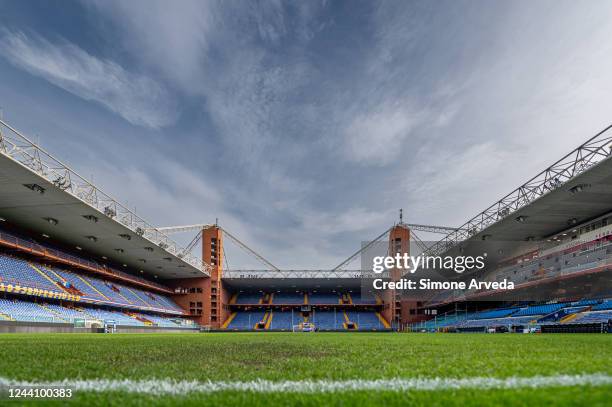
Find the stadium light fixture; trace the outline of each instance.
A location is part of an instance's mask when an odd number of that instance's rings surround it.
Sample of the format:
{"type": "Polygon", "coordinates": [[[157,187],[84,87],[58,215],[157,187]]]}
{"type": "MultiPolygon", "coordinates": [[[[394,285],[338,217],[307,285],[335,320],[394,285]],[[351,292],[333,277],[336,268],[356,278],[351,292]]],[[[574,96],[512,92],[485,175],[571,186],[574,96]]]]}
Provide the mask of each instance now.
{"type": "Polygon", "coordinates": [[[131,236],[128,234],[119,234],[120,237],[127,240],[131,240],[131,236]]]}
{"type": "Polygon", "coordinates": [[[54,226],[58,224],[60,222],[57,219],[49,217],[43,219],[48,222],[48,223],[54,226]]]}
{"type": "Polygon", "coordinates": [[[123,263],[125,264],[122,264],[123,267],[127,267],[127,264],[123,263]]]}
{"type": "Polygon", "coordinates": [[[86,236],[87,239],[93,242],[97,242],[98,240],[98,238],[94,236],[89,235],[91,236],[86,236]]]}
{"type": "Polygon", "coordinates": [[[46,238],[50,238],[51,237],[47,234],[43,233],[42,236],[42,237],[46,238]]]}
{"type": "Polygon", "coordinates": [[[103,260],[107,260],[107,257],[106,256],[102,256],[102,257],[103,260]]]}
{"type": "Polygon", "coordinates": [[[578,223],[578,219],[576,218],[571,218],[568,220],[568,224],[573,225],[577,224],[578,223]]]}
{"type": "Polygon", "coordinates": [[[587,188],[591,186],[590,184],[579,184],[569,189],[569,191],[571,194],[575,194],[579,193],[583,191],[587,188]]]}
{"type": "Polygon", "coordinates": [[[124,249],[120,248],[115,248],[117,249],[113,249],[117,252],[120,253],[124,253],[124,249]]]}
{"type": "Polygon", "coordinates": [[[520,223],[524,223],[526,221],[527,217],[528,216],[520,215],[522,216],[518,216],[515,220],[520,223]]]}
{"type": "Polygon", "coordinates": [[[44,188],[37,184],[23,184],[23,186],[31,190],[40,194],[44,194],[46,190],[44,188]]]}
{"type": "Polygon", "coordinates": [[[150,252],[152,252],[155,250],[151,247],[144,247],[144,249],[150,252]]]}
{"type": "Polygon", "coordinates": [[[79,246],[75,246],[76,249],[80,251],[83,249],[79,246]]]}
{"type": "Polygon", "coordinates": [[[96,223],[98,222],[98,218],[96,216],[92,215],[83,215],[83,219],[84,218],[92,222],[96,223]]]}
{"type": "Polygon", "coordinates": [[[0,218],[0,222],[4,222],[7,220],[5,218],[1,217],[0,218]]]}

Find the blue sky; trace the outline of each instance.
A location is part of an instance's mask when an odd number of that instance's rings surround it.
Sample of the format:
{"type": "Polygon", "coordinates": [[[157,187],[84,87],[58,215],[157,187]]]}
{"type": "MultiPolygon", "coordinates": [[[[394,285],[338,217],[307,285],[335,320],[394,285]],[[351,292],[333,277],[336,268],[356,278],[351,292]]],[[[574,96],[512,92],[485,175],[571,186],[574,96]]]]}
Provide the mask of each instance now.
{"type": "MultiPolygon", "coordinates": [[[[403,207],[407,222],[459,225],[609,124],[612,87],[612,3],[605,1],[435,1],[311,1],[291,2],[109,1],[0,1],[0,102],[4,118],[114,196],[133,207],[152,223],[162,225],[212,222],[216,219],[282,268],[329,268],[357,249],[361,241],[378,235],[396,220],[398,208],[403,207]]],[[[258,266],[256,261],[228,251],[231,268],[258,266]]]]}

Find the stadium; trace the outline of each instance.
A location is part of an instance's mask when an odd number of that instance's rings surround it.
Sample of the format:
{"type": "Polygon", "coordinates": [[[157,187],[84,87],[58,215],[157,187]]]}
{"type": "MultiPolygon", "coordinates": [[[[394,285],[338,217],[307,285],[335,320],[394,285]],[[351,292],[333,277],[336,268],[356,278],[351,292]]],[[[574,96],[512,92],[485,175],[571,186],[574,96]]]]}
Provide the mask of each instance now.
{"type": "MultiPolygon", "coordinates": [[[[316,336],[315,343],[344,342],[363,346],[379,339],[366,336],[368,343],[351,334],[380,332],[381,340],[412,342],[415,332],[539,333],[556,343],[574,344],[570,336],[558,342],[552,333],[590,333],[595,336],[579,337],[577,345],[590,343],[609,349],[609,335],[597,336],[612,332],[612,294],[609,277],[612,267],[612,137],[607,128],[457,229],[399,222],[331,270],[281,270],[216,223],[155,228],[39,147],[3,120],[0,140],[2,192],[0,207],[2,257],[0,272],[0,331],[16,335],[2,338],[8,347],[35,340],[37,333],[71,333],[85,344],[97,334],[182,334],[215,335],[216,346],[235,345],[238,337],[247,347],[261,339],[237,333],[250,332],[256,335],[290,332],[292,337],[279,336],[279,344],[296,346],[305,337],[304,347],[312,346],[310,334],[316,336]],[[434,294],[416,301],[390,289],[365,293],[372,269],[348,270],[347,266],[377,242],[391,253],[408,253],[421,246],[421,252],[447,254],[460,247],[462,253],[479,250],[476,243],[492,241],[492,235],[506,238],[494,241],[494,264],[483,271],[486,282],[508,278],[515,283],[517,300],[499,297],[499,290],[435,290],[434,294]],[[269,268],[259,270],[224,270],[224,239],[231,239],[269,268]],[[197,233],[187,248],[179,247],[168,234],[189,231],[197,233]],[[446,234],[434,245],[426,245],[414,232],[433,230],[446,234]],[[401,337],[392,336],[391,332],[407,332],[401,337]]],[[[609,387],[609,376],[586,376],[587,383],[602,381],[609,387]]],[[[393,268],[386,277],[395,282],[404,274],[393,268]]],[[[165,346],[163,337],[154,337],[147,346],[165,346]]],[[[130,337],[129,342],[149,341],[148,336],[130,337]]],[[[80,346],[71,337],[61,337],[70,346],[80,346]]],[[[584,380],[583,376],[564,376],[564,380],[584,380]]],[[[193,342],[189,335],[171,340],[193,342]]],[[[460,337],[461,343],[472,338],[460,337]]]]}
{"type": "Polygon", "coordinates": [[[609,105],[612,6],[601,3],[347,2],[233,2],[67,1],[0,2],[0,114],[0,405],[405,406],[474,406],[517,405],[609,406],[612,399],[612,134],[609,105]]]}

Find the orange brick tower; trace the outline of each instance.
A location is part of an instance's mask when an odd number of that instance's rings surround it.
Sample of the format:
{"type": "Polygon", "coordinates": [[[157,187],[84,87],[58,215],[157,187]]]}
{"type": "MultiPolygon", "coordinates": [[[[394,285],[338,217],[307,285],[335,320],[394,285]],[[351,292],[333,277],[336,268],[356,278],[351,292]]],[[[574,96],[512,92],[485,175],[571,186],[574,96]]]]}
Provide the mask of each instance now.
{"type": "Polygon", "coordinates": [[[173,288],[180,288],[183,292],[173,297],[176,303],[189,313],[192,319],[200,325],[218,329],[228,316],[229,293],[224,288],[221,280],[222,276],[223,242],[223,230],[216,225],[205,228],[201,231],[202,255],[202,260],[211,266],[210,277],[204,277],[173,280],[172,284],[173,288]]]}
{"type": "MultiPolygon", "coordinates": [[[[406,225],[400,223],[391,229],[389,236],[389,255],[394,256],[398,253],[402,255],[405,253],[410,254],[410,231],[406,225]]],[[[400,299],[401,292],[394,290],[387,290],[383,295],[383,300],[386,305],[383,311],[383,316],[396,327],[403,321],[402,308],[400,299]]],[[[395,268],[390,271],[391,280],[396,281],[402,278],[402,271],[395,268]]]]}
{"type": "Polygon", "coordinates": [[[227,290],[224,289],[222,281],[223,237],[223,232],[218,226],[212,226],[202,231],[202,259],[211,266],[210,278],[209,278],[205,288],[204,296],[207,305],[204,309],[203,316],[208,325],[214,328],[219,328],[228,316],[228,304],[229,300],[227,290]]]}

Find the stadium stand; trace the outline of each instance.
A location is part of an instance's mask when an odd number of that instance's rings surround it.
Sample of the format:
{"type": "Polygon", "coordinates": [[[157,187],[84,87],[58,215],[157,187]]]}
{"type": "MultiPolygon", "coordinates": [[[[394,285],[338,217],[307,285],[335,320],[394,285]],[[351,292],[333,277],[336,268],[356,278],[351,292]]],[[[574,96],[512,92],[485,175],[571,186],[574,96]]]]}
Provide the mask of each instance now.
{"type": "Polygon", "coordinates": [[[343,330],[345,329],[344,325],[345,321],[343,311],[322,311],[315,311],[311,319],[314,324],[316,329],[321,331],[332,330],[343,330]]]}
{"type": "Polygon", "coordinates": [[[0,256],[0,282],[6,284],[17,284],[29,287],[47,290],[57,291],[61,291],[60,287],[48,278],[33,268],[27,261],[2,255],[4,256],[0,256]]]}
{"type": "Polygon", "coordinates": [[[45,322],[49,323],[58,322],[66,322],[66,321],[50,310],[36,303],[9,299],[0,299],[0,311],[10,320],[30,322],[45,322]]]}
{"type": "Polygon", "coordinates": [[[325,305],[338,304],[340,300],[340,296],[336,293],[308,293],[308,300],[309,304],[316,305],[325,305]]]}
{"type": "Polygon", "coordinates": [[[385,328],[384,326],[374,311],[360,311],[356,312],[352,311],[347,311],[347,313],[349,320],[357,325],[358,330],[382,330],[385,328]]]}
{"type": "Polygon", "coordinates": [[[480,312],[475,315],[474,316],[475,319],[492,319],[510,316],[510,315],[514,313],[518,309],[514,309],[510,308],[512,309],[500,309],[480,312]]]}
{"type": "Polygon", "coordinates": [[[272,330],[292,330],[294,325],[296,325],[303,321],[302,317],[298,315],[300,313],[285,312],[281,312],[273,311],[271,323],[269,329],[272,330]]]}
{"type": "Polygon", "coordinates": [[[351,296],[352,302],[353,304],[358,305],[374,305],[378,303],[377,299],[375,298],[362,297],[359,295],[353,295],[351,296]]]}
{"type": "Polygon", "coordinates": [[[612,309],[612,300],[605,300],[607,301],[603,301],[601,304],[593,306],[591,309],[593,311],[608,310],[612,309]]]}
{"type": "Polygon", "coordinates": [[[259,304],[262,299],[262,294],[254,293],[240,293],[237,298],[236,300],[236,304],[259,304]]]}
{"type": "Polygon", "coordinates": [[[572,324],[585,323],[606,323],[612,319],[612,311],[605,311],[603,312],[588,312],[584,313],[576,318],[576,319],[572,321],[572,324]]]}
{"type": "Polygon", "coordinates": [[[274,304],[304,304],[304,293],[283,293],[279,292],[274,294],[272,302],[274,304]]]}
{"type": "Polygon", "coordinates": [[[263,311],[240,311],[236,315],[230,323],[227,329],[232,330],[253,330],[256,323],[257,323],[263,320],[265,312],[263,311]]]}
{"type": "Polygon", "coordinates": [[[543,315],[552,313],[557,311],[563,308],[567,304],[544,304],[546,305],[541,305],[529,307],[520,310],[513,314],[514,317],[526,316],[531,315],[543,315]]]}

